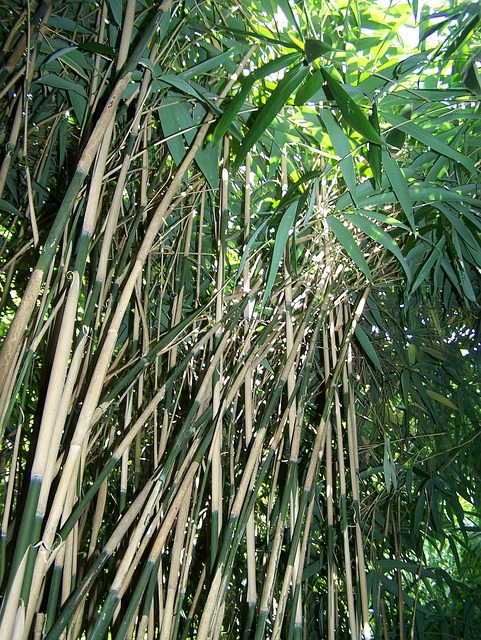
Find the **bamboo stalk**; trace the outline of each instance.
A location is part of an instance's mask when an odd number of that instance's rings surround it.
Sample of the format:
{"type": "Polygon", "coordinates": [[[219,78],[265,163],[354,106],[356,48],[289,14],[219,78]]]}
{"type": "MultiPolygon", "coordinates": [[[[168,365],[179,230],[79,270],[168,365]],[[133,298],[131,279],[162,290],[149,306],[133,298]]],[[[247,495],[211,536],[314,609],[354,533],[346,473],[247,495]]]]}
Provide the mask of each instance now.
{"type": "MultiPolygon", "coordinates": [[[[13,365],[26,327],[31,316],[43,283],[45,273],[53,260],[58,244],[81,188],[93,162],[96,153],[103,140],[104,135],[112,121],[125,89],[129,82],[131,75],[147,44],[157,29],[158,21],[170,7],[172,0],[163,0],[150,23],[143,33],[135,49],[123,68],[123,72],[118,79],[86,145],[77,166],[75,174],[68,188],[37,264],[30,278],[19,308],[10,327],[0,352],[0,390],[2,390],[7,376],[13,365]]],[[[7,400],[3,397],[0,403],[0,416],[3,412],[2,408],[7,400]]]]}

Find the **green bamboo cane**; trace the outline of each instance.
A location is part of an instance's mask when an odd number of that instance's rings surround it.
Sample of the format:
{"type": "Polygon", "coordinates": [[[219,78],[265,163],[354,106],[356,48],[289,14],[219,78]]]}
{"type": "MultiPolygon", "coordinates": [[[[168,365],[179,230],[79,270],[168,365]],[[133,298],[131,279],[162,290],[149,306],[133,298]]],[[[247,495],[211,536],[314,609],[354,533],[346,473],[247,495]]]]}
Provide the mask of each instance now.
{"type": "MultiPolygon", "coordinates": [[[[217,239],[216,256],[217,264],[215,320],[218,328],[214,337],[214,347],[216,348],[221,341],[222,331],[222,323],[224,302],[223,298],[224,278],[225,244],[225,235],[227,223],[228,192],[229,186],[229,175],[226,165],[229,152],[228,139],[224,138],[223,163],[222,171],[218,222],[217,227],[217,239]]],[[[222,423],[219,421],[214,437],[209,455],[211,464],[212,479],[211,548],[211,566],[213,568],[218,549],[218,542],[222,524],[222,487],[223,483],[221,458],[222,442],[222,423]]],[[[223,372],[223,357],[220,357],[212,379],[212,407],[213,415],[216,416],[219,410],[223,372]]]]}

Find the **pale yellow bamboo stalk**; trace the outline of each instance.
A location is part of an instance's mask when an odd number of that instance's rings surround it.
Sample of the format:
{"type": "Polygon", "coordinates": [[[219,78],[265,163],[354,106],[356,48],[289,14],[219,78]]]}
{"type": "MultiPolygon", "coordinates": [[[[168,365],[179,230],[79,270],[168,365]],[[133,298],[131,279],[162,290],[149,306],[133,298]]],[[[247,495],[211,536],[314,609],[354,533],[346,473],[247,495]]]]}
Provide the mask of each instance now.
{"type": "MultiPolygon", "coordinates": [[[[346,526],[343,532],[343,540],[345,564],[345,571],[346,593],[348,608],[348,617],[351,636],[354,640],[358,639],[358,628],[357,624],[353,593],[353,585],[351,563],[351,557],[349,543],[349,530],[346,522],[346,526]]],[[[336,435],[339,487],[339,500],[346,499],[346,485],[344,453],[342,426],[341,406],[338,389],[336,388],[334,394],[335,427],[336,435]]],[[[337,355],[337,344],[341,345],[343,341],[343,328],[345,320],[343,316],[343,305],[339,305],[336,310],[336,322],[330,324],[330,334],[332,358],[332,366],[334,370],[338,362],[337,355]]]]}
{"type": "MultiPolygon", "coordinates": [[[[206,191],[205,186],[202,190],[200,203],[199,216],[199,229],[198,233],[197,254],[197,265],[202,265],[202,253],[203,231],[205,212],[206,191]]],[[[201,275],[202,272],[200,268],[197,269],[196,286],[196,302],[199,306],[200,297],[201,275]]]]}
{"type": "MultiPolygon", "coordinates": [[[[36,446],[35,455],[32,467],[31,477],[38,477],[45,478],[47,468],[51,463],[52,452],[51,447],[52,441],[56,427],[56,422],[64,388],[68,368],[71,345],[71,340],[75,325],[78,297],[80,289],[80,279],[78,273],[73,273],[69,291],[66,301],[64,319],[61,324],[58,341],[45,400],[45,405],[39,430],[38,442],[36,446]]],[[[41,492],[42,503],[39,499],[38,511],[43,515],[45,511],[45,504],[47,496],[47,489],[41,492]]]]}
{"type": "MultiPolygon", "coordinates": [[[[165,394],[165,386],[162,386],[146,408],[132,426],[122,441],[113,453],[119,459],[130,445],[137,434],[155,410],[157,406],[162,400],[165,394]]],[[[52,509],[45,527],[43,539],[47,547],[51,547],[55,538],[55,534],[62,511],[63,500],[55,503],[60,508],[52,509]]],[[[63,486],[59,488],[62,492],[68,489],[68,482],[64,478],[64,472],[62,476],[60,483],[63,486]]]]}
{"type": "MultiPolygon", "coordinates": [[[[57,423],[63,425],[69,412],[75,384],[81,366],[86,344],[88,340],[88,336],[84,334],[78,344],[72,358],[66,380],[64,385],[61,389],[61,396],[59,400],[56,419],[57,423]]],[[[44,479],[40,493],[38,507],[39,513],[45,514],[45,506],[48,500],[51,484],[56,474],[56,468],[51,459],[44,461],[47,463],[44,469],[44,479]]],[[[62,436],[63,430],[59,428],[54,428],[50,440],[47,444],[51,449],[50,454],[52,456],[57,454],[62,436]]]]}
{"type": "MultiPolygon", "coordinates": [[[[119,214],[121,210],[127,176],[131,166],[132,155],[126,153],[124,156],[109,210],[107,215],[107,219],[97,271],[96,275],[96,279],[105,283],[107,279],[107,272],[108,260],[110,255],[113,236],[117,226],[119,214]]],[[[146,69],[141,83],[134,117],[132,125],[132,135],[138,135],[142,113],[142,108],[146,98],[151,81],[151,74],[149,69],[146,69]]],[[[100,315],[107,296],[107,288],[103,286],[100,294],[98,308],[98,323],[102,317],[100,315]]],[[[142,189],[141,206],[146,206],[146,187],[143,183],[147,179],[145,175],[145,168],[142,166],[142,189]]],[[[158,48],[156,43],[150,55],[151,62],[153,60],[158,48]]],[[[147,157],[146,163],[148,160],[148,154],[144,147],[143,155],[147,157]]]]}
{"type": "Polygon", "coordinates": [[[275,530],[269,556],[269,560],[263,583],[262,591],[259,602],[259,613],[267,615],[271,608],[276,578],[282,546],[284,531],[284,523],[280,517],[276,521],[275,530]]]}
{"type": "MultiPolygon", "coordinates": [[[[128,465],[129,461],[130,447],[127,447],[123,454],[121,459],[120,490],[120,505],[126,498],[128,483],[128,475],[129,467],[128,465]]],[[[133,393],[131,389],[127,394],[126,399],[124,418],[123,432],[128,432],[130,424],[132,420],[133,404],[133,393]]],[[[134,340],[135,338],[135,327],[134,329],[134,340]]]]}
{"type": "MultiPolygon", "coordinates": [[[[63,424],[57,421],[60,402],[64,391],[64,382],[67,372],[70,350],[75,327],[80,289],[80,274],[74,271],[71,275],[72,281],[67,298],[47,392],[45,406],[39,431],[39,437],[31,473],[31,478],[38,477],[43,478],[42,489],[37,509],[39,514],[42,518],[45,513],[45,504],[49,491],[49,486],[45,479],[47,466],[52,454],[52,441],[54,437],[60,442],[59,434],[63,429],[63,424]]],[[[110,137],[113,127],[111,123],[107,130],[107,134],[100,147],[98,159],[95,167],[85,215],[82,233],[92,234],[99,209],[99,201],[103,175],[110,141],[110,137]]]]}
{"type": "Polygon", "coordinates": [[[185,169],[188,167],[207,131],[208,123],[206,123],[187,155],[176,177],[167,192],[166,197],[154,216],[154,220],[149,227],[145,238],[131,274],[123,291],[116,313],[113,318],[103,347],[99,354],[97,365],[93,373],[90,383],[66,460],[54,503],[56,507],[51,514],[46,525],[44,539],[49,542],[48,547],[52,544],[61,514],[69,486],[76,475],[84,442],[90,428],[91,420],[95,410],[116,341],[119,327],[125,311],[129,303],[133,287],[138,277],[148,251],[155,238],[156,232],[168,210],[171,199],[182,179],[185,169]]]}
{"type": "MultiPolygon", "coordinates": [[[[190,569],[194,553],[194,547],[197,541],[198,535],[198,531],[195,525],[194,513],[191,511],[188,515],[188,522],[189,526],[186,527],[186,538],[184,546],[184,551],[181,566],[181,573],[179,583],[179,587],[176,597],[175,611],[179,610],[181,597],[185,595],[190,577],[190,569]]],[[[206,563],[204,563],[203,568],[194,597],[192,600],[192,607],[195,611],[196,601],[196,597],[201,593],[206,574],[206,563]]],[[[198,496],[198,491],[201,481],[199,473],[193,484],[193,491],[191,501],[192,506],[196,504],[198,496]]]]}
{"type": "MultiPolygon", "coordinates": [[[[288,596],[288,592],[292,585],[294,587],[294,566],[288,563],[284,576],[281,591],[278,598],[277,609],[272,632],[272,640],[280,640],[281,636],[288,596]]],[[[296,614],[296,623],[297,621],[297,612],[296,614]]]]}
{"type": "MultiPolygon", "coordinates": [[[[16,628],[17,618],[17,614],[20,608],[22,617],[25,615],[24,610],[25,605],[20,598],[29,550],[28,548],[21,561],[13,581],[12,586],[7,598],[3,602],[0,610],[3,615],[2,621],[0,625],[0,637],[3,640],[19,640],[16,628]]],[[[20,637],[22,639],[23,633],[20,637]]]]}
{"type": "Polygon", "coordinates": [[[174,543],[172,549],[170,563],[166,597],[164,608],[164,614],[162,618],[160,640],[169,640],[174,619],[174,605],[176,596],[179,590],[179,582],[183,562],[182,557],[185,546],[184,545],[187,520],[189,515],[190,501],[187,495],[181,504],[178,516],[174,536],[174,543]]]}
{"type": "MultiPolygon", "coordinates": [[[[18,350],[41,289],[44,274],[42,268],[36,267],[32,273],[16,314],[0,351],[0,388],[4,394],[3,386],[6,378],[11,371],[18,356],[18,350]]],[[[98,119],[79,160],[76,171],[79,176],[88,174],[98,150],[105,139],[105,134],[113,119],[118,106],[131,77],[131,72],[120,76],[111,92],[109,100],[98,119]]],[[[163,0],[157,11],[164,13],[170,8],[173,0],[163,0]]],[[[3,397],[0,403],[0,415],[3,415],[3,407],[6,401],[3,397]]]]}
{"type": "MultiPolygon", "coordinates": [[[[207,599],[199,624],[197,635],[198,640],[207,640],[210,636],[210,630],[216,625],[216,619],[220,606],[220,597],[222,589],[222,583],[225,578],[222,567],[217,567],[211,582],[207,599]]],[[[231,517],[238,517],[245,499],[247,492],[252,485],[254,473],[257,466],[264,442],[266,434],[266,429],[264,426],[257,434],[255,438],[241,478],[231,510],[231,517]]]]}
{"type": "Polygon", "coordinates": [[[3,195],[3,192],[13,156],[13,152],[17,144],[23,117],[23,106],[21,98],[20,96],[18,100],[8,142],[6,144],[6,153],[4,157],[0,171],[0,199],[3,195]]]}
{"type": "Polygon", "coordinates": [[[19,448],[23,431],[22,428],[23,420],[19,424],[16,431],[11,457],[7,487],[3,511],[1,529],[3,538],[6,539],[12,503],[16,477],[19,448]]]}
{"type": "MultiPolygon", "coordinates": [[[[188,502],[194,478],[199,468],[199,463],[194,461],[186,470],[166,511],[162,516],[162,520],[149,555],[149,560],[153,565],[157,561],[164,547],[176,521],[181,505],[186,499],[188,502]]],[[[138,537],[139,531],[137,530],[131,538],[132,542],[129,542],[129,549],[122,559],[117,570],[110,589],[118,594],[120,600],[129,586],[129,581],[126,579],[133,563],[134,569],[136,565],[132,562],[137,546],[141,538],[148,532],[140,531],[140,537],[138,537]],[[134,547],[134,551],[130,553],[130,546],[134,547]]],[[[154,523],[160,519],[160,514],[155,518],[149,529],[153,528],[154,523]]],[[[141,525],[143,519],[141,519],[137,529],[142,529],[141,525]]],[[[148,538],[145,543],[149,542],[148,538]]]]}
{"type": "MultiPolygon", "coordinates": [[[[284,276],[285,280],[284,291],[284,298],[286,329],[286,346],[288,353],[292,349],[294,332],[292,314],[293,295],[290,268],[290,254],[292,243],[288,240],[284,254],[284,276]]],[[[295,463],[299,457],[299,449],[293,450],[292,445],[299,445],[299,438],[294,443],[294,434],[297,422],[297,403],[294,397],[289,410],[288,424],[289,434],[289,461],[295,463]]],[[[297,479],[296,477],[290,497],[290,528],[291,536],[293,535],[299,508],[299,499],[297,491],[297,479]]],[[[287,158],[285,149],[283,149],[281,159],[282,181],[282,192],[287,192],[288,185],[287,158]]],[[[295,389],[296,381],[295,368],[293,367],[287,380],[287,396],[290,401],[295,389]]],[[[294,564],[292,589],[294,593],[298,570],[303,571],[299,566],[299,556],[297,552],[294,564]]],[[[296,606],[296,624],[302,624],[302,602],[300,594],[296,606]]],[[[297,477],[297,466],[293,464],[294,472],[297,477]]]]}
{"type": "Polygon", "coordinates": [[[42,640],[43,633],[45,622],[45,615],[39,613],[36,617],[35,622],[35,626],[33,630],[33,640],[42,640]]]}
{"type": "MultiPolygon", "coordinates": [[[[334,491],[332,466],[333,462],[332,449],[332,429],[330,416],[326,413],[326,448],[325,452],[326,466],[326,488],[327,520],[328,528],[333,530],[334,524],[334,516],[333,495],[334,491]]],[[[334,640],[335,636],[335,594],[336,568],[329,559],[328,564],[327,591],[327,618],[328,640],[334,640]]],[[[328,393],[328,386],[330,382],[332,354],[332,346],[331,341],[333,322],[333,315],[331,311],[328,321],[328,327],[323,329],[323,349],[324,371],[326,386],[326,398],[328,393]]]]}
{"type": "MultiPolygon", "coordinates": [[[[355,509],[359,510],[361,498],[360,496],[359,477],[358,438],[354,390],[352,382],[353,376],[353,353],[352,346],[350,344],[344,376],[343,383],[349,399],[349,404],[347,416],[347,426],[348,440],[351,474],[351,487],[355,509]]],[[[355,514],[355,532],[356,552],[361,605],[362,619],[363,623],[362,628],[363,637],[367,640],[372,639],[372,633],[369,618],[369,600],[366,576],[366,571],[364,553],[364,544],[358,514],[358,510],[355,514]]]]}
{"type": "MultiPolygon", "coordinates": [[[[89,84],[89,104],[91,113],[95,111],[95,106],[103,92],[99,90],[98,82],[103,76],[101,69],[102,58],[99,53],[95,57],[95,61],[92,76],[92,80],[89,84]]],[[[96,42],[100,44],[104,43],[106,24],[107,26],[108,6],[104,1],[101,6],[101,11],[97,13],[96,36],[96,42]]],[[[110,77],[110,74],[106,74],[102,81],[105,83],[106,77],[110,77]]],[[[85,117],[82,126],[82,132],[83,134],[85,124],[85,117]]]]}
{"type": "Polygon", "coordinates": [[[136,0],[127,0],[121,32],[121,39],[119,47],[116,68],[117,72],[121,70],[127,59],[129,50],[132,43],[132,35],[135,16],[136,0]]]}

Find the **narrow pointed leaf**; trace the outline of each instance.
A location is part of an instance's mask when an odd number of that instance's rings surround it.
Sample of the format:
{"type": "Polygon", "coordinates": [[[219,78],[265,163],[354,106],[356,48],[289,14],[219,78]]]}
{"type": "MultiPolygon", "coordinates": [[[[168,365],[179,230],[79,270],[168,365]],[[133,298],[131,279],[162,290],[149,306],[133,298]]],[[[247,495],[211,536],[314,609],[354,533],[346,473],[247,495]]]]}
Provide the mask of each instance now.
{"type": "Polygon", "coordinates": [[[325,69],[321,67],[321,72],[332,95],[346,123],[368,140],[375,143],[384,144],[383,140],[373,127],[366,116],[360,108],[340,84],[340,83],[331,76],[325,69]]]}
{"type": "Polygon", "coordinates": [[[323,90],[324,80],[320,71],[316,70],[297,91],[294,101],[294,105],[304,105],[315,95],[321,92],[321,90],[325,100],[325,95],[323,90]]]}
{"type": "Polygon", "coordinates": [[[432,251],[430,256],[424,263],[418,273],[416,277],[410,290],[410,293],[414,293],[419,287],[426,279],[432,268],[434,264],[439,258],[441,254],[441,250],[444,246],[446,241],[444,235],[438,242],[432,251]]]}
{"type": "MultiPolygon", "coordinates": [[[[373,176],[375,186],[381,187],[382,179],[382,147],[380,144],[373,142],[368,142],[368,160],[373,176]]],[[[379,135],[380,131],[377,103],[374,102],[369,120],[375,130],[379,135]]]]}
{"type": "Polygon", "coordinates": [[[408,265],[399,247],[393,238],[383,229],[367,218],[355,213],[345,215],[347,221],[351,222],[370,237],[388,250],[397,258],[404,270],[409,281],[411,281],[411,273],[408,265]]]}
{"type": "Polygon", "coordinates": [[[351,233],[339,218],[330,215],[327,219],[329,227],[343,247],[347,254],[371,282],[372,276],[369,267],[365,259],[363,254],[351,233]]]}
{"type": "Polygon", "coordinates": [[[357,203],[356,194],[357,190],[355,169],[349,139],[331,112],[325,108],[319,111],[319,116],[327,131],[336,154],[340,158],[339,165],[353,201],[357,203]]]}
{"type": "Polygon", "coordinates": [[[364,351],[376,368],[380,371],[382,371],[382,367],[378,356],[367,334],[362,327],[358,324],[355,329],[355,335],[358,340],[360,345],[364,351]]]}
{"type": "Polygon", "coordinates": [[[238,114],[240,110],[249,97],[255,81],[277,72],[300,60],[300,54],[296,52],[287,54],[269,62],[257,69],[242,81],[242,86],[227,107],[215,127],[212,137],[212,145],[217,144],[225,134],[238,114]]]}
{"type": "Polygon", "coordinates": [[[305,40],[304,46],[305,56],[308,63],[312,62],[326,53],[330,53],[333,49],[327,45],[321,40],[309,38],[305,40]]]}
{"type": "Polygon", "coordinates": [[[279,83],[274,91],[257,115],[252,126],[247,133],[239,149],[233,165],[233,170],[236,171],[244,161],[247,154],[274,119],[279,113],[291,96],[309,73],[308,67],[303,65],[298,65],[291,69],[279,83]]]}
{"type": "Polygon", "coordinates": [[[269,297],[272,290],[279,267],[280,266],[289,235],[294,223],[297,206],[297,202],[293,202],[282,216],[276,235],[272,257],[270,265],[262,304],[264,305],[269,297]]]}
{"type": "Polygon", "coordinates": [[[407,122],[403,117],[392,114],[385,117],[388,121],[406,134],[437,152],[461,164],[474,175],[477,175],[477,170],[472,159],[466,155],[459,152],[454,148],[444,142],[437,136],[422,128],[413,122],[407,122]]]}
{"type": "Polygon", "coordinates": [[[413,214],[413,207],[407,181],[397,162],[391,157],[387,151],[383,150],[382,157],[382,161],[387,177],[396,196],[404,212],[412,230],[415,231],[415,222],[413,214]]]}
{"type": "Polygon", "coordinates": [[[459,411],[459,408],[451,401],[441,394],[429,389],[425,391],[429,397],[437,402],[442,404],[455,411],[459,411]]]}

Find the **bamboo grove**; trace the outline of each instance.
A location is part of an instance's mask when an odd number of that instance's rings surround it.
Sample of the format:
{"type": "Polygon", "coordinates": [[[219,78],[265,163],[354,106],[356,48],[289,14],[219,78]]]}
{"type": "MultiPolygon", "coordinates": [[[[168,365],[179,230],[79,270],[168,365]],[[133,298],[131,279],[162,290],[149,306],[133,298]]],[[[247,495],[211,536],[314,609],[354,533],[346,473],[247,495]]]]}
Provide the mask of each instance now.
{"type": "Polygon", "coordinates": [[[0,637],[45,639],[336,638],[475,638],[481,621],[479,520],[474,506],[479,497],[478,303],[481,260],[479,186],[479,4],[469,3],[433,9],[413,3],[186,0],[8,1],[0,7],[1,52],[0,281],[0,398],[1,438],[0,637]],[[404,23],[418,26],[416,45],[403,42],[404,23]]]}

